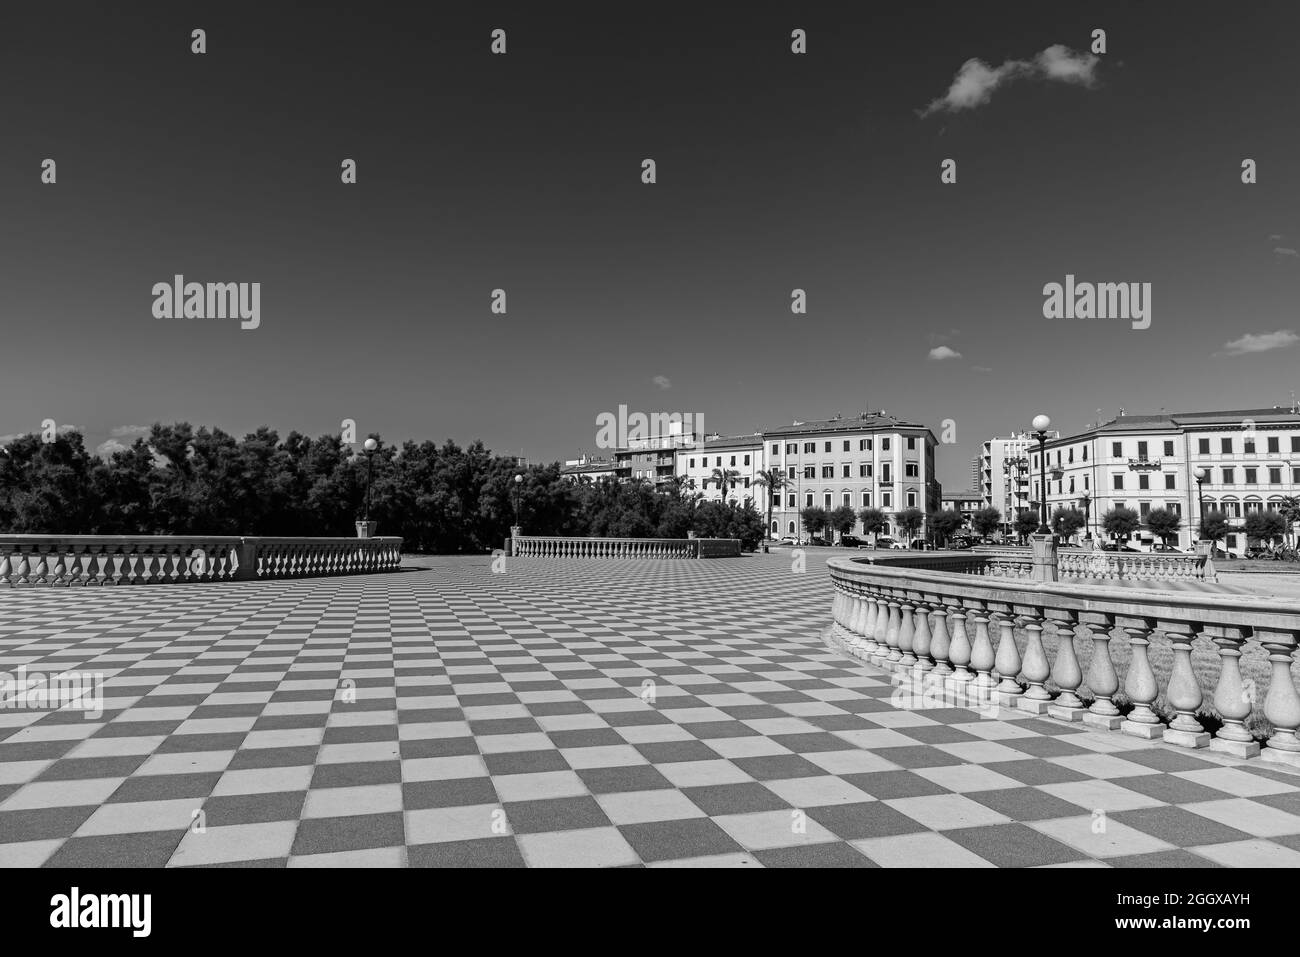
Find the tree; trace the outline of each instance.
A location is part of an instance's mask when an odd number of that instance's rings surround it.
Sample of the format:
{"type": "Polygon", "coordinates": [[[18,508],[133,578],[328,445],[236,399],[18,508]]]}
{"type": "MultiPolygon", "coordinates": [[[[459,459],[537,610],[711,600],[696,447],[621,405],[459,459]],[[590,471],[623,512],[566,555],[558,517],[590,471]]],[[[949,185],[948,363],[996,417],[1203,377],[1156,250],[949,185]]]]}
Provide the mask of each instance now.
{"type": "Polygon", "coordinates": [[[782,489],[787,488],[790,484],[789,479],[780,468],[760,469],[753,483],[757,486],[764,487],[768,490],[768,497],[766,515],[766,534],[771,537],[772,515],[774,501],[782,489]]]}
{"type": "Polygon", "coordinates": [[[1059,539],[1068,539],[1074,536],[1085,523],[1085,518],[1082,512],[1075,508],[1064,508],[1058,507],[1052,515],[1051,524],[1052,533],[1059,539]]]}
{"type": "Polygon", "coordinates": [[[1294,526],[1300,522],[1300,497],[1289,496],[1284,498],[1278,503],[1277,512],[1284,522],[1286,527],[1285,535],[1291,541],[1295,541],[1294,526]]]}
{"type": "Polygon", "coordinates": [[[739,472],[734,469],[715,468],[712,473],[711,477],[705,480],[705,486],[711,482],[718,485],[721,495],[722,501],[727,501],[727,493],[729,483],[733,482],[739,477],[739,472]]]}
{"type": "Polygon", "coordinates": [[[1212,550],[1217,550],[1217,543],[1229,533],[1230,527],[1227,514],[1220,510],[1211,510],[1202,516],[1199,532],[1201,539],[1213,542],[1212,550]]]}
{"type": "Polygon", "coordinates": [[[1181,528],[1181,517],[1174,511],[1164,508],[1152,509],[1148,514],[1146,523],[1150,532],[1159,538],[1165,545],[1169,545],[1169,540],[1177,535],[1181,528]]]}
{"type": "Polygon", "coordinates": [[[981,538],[986,539],[995,533],[1000,528],[1002,517],[1000,511],[996,508],[989,506],[980,509],[974,513],[971,519],[972,528],[981,538]]]}
{"type": "Polygon", "coordinates": [[[962,515],[954,509],[932,511],[929,516],[929,526],[933,533],[939,545],[946,545],[951,537],[962,527],[964,521],[962,515]]]}
{"type": "Polygon", "coordinates": [[[1090,493],[1086,492],[1079,497],[1079,505],[1084,509],[1084,519],[1085,537],[1091,539],[1091,521],[1090,512],[1093,499],[1090,493]]]}
{"type": "Polygon", "coordinates": [[[1140,519],[1138,513],[1132,509],[1121,506],[1116,506],[1105,513],[1102,518],[1102,528],[1105,533],[1117,541],[1121,538],[1126,540],[1140,528],[1140,519]]]}
{"type": "Polygon", "coordinates": [[[825,509],[819,506],[807,506],[800,511],[800,515],[803,526],[811,535],[815,535],[827,527],[828,516],[825,509]]]}
{"type": "Polygon", "coordinates": [[[876,545],[876,538],[886,525],[886,516],[882,511],[876,508],[868,507],[862,509],[858,516],[863,525],[864,534],[870,534],[872,538],[872,543],[876,545]]]}
{"type": "Polygon", "coordinates": [[[1017,514],[1012,524],[1013,529],[1022,545],[1030,535],[1037,533],[1040,523],[1040,515],[1032,509],[1022,509],[1017,514]]]}
{"type": "Polygon", "coordinates": [[[830,529],[844,535],[852,531],[857,521],[857,516],[851,505],[842,505],[833,509],[827,516],[827,523],[830,529]]]}
{"type": "Polygon", "coordinates": [[[909,544],[921,527],[924,521],[924,515],[919,508],[912,507],[901,510],[894,515],[895,522],[900,531],[906,538],[909,544]]]}
{"type": "Polygon", "coordinates": [[[1286,533],[1286,522],[1277,512],[1270,509],[1265,511],[1253,511],[1246,516],[1244,527],[1248,539],[1255,539],[1272,545],[1286,533]]]}

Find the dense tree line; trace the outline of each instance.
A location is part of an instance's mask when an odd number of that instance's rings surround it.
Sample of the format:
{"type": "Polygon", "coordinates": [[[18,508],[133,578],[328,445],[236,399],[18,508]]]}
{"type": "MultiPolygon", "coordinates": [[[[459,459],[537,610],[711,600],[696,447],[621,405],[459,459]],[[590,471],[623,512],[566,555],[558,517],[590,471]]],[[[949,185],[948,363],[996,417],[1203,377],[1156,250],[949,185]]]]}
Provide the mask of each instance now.
{"type": "MultiPolygon", "coordinates": [[[[154,425],[149,435],[104,459],[87,452],[80,432],[66,431],[47,443],[38,435],[21,436],[0,451],[0,529],[11,533],[317,536],[351,536],[364,511],[368,461],[334,434],[313,439],[293,431],[282,440],[275,431],[264,427],[239,439],[223,431],[182,424],[154,425]]],[[[752,549],[763,535],[763,518],[751,506],[704,502],[675,483],[660,491],[642,482],[572,482],[562,477],[559,463],[520,468],[513,457],[496,456],[477,441],[463,448],[452,441],[391,444],[380,442],[374,454],[370,517],[378,523],[378,535],[402,535],[406,551],[433,553],[479,552],[502,545],[514,521],[516,504],[526,534],[683,538],[691,530],[703,537],[736,537],[752,549]]]]}

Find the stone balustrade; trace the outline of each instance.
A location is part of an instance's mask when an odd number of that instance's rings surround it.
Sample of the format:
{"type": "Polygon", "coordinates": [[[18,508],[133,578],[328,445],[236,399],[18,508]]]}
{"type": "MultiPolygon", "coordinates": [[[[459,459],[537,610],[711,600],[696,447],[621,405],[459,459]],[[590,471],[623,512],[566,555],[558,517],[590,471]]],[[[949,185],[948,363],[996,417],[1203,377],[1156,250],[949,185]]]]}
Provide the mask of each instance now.
{"type": "Polygon", "coordinates": [[[740,556],[740,541],[736,539],[706,539],[698,538],[676,539],[525,536],[516,536],[511,539],[513,556],[522,557],[555,557],[623,559],[680,558],[684,559],[734,557],[740,556]]]}
{"type": "Polygon", "coordinates": [[[1201,747],[1300,766],[1300,700],[1290,667],[1300,639],[1300,602],[1232,595],[1151,591],[1107,586],[1104,582],[1046,581],[964,574],[952,567],[925,567],[908,558],[831,559],[827,562],[834,588],[832,634],[854,655],[897,674],[897,679],[958,704],[1010,707],[1187,747],[1201,747]],[[1262,712],[1274,729],[1262,750],[1244,725],[1254,705],[1237,663],[1247,640],[1259,643],[1268,655],[1271,672],[1262,712]],[[1196,716],[1206,702],[1192,666],[1191,652],[1196,641],[1213,642],[1219,656],[1217,682],[1210,702],[1224,725],[1211,737],[1196,716]],[[1173,667],[1163,690],[1150,664],[1149,646],[1158,641],[1171,645],[1173,667]],[[1116,628],[1127,634],[1132,656],[1122,681],[1109,650],[1116,628]],[[1089,631],[1093,649],[1085,676],[1073,640],[1078,625],[1089,631]],[[1053,628],[1058,638],[1054,660],[1050,661],[1042,640],[1044,628],[1053,628]],[[1152,708],[1161,693],[1174,716],[1167,725],[1152,708]],[[1121,689],[1131,708],[1124,717],[1113,700],[1121,689]],[[1015,639],[1017,625],[1025,636],[1023,652],[1015,639]],[[1079,691],[1085,686],[1093,699],[1086,707],[1079,691]]]}
{"type": "Polygon", "coordinates": [[[0,586],[128,585],[253,580],[391,571],[401,566],[401,537],[353,538],[290,538],[210,536],[86,536],[0,535],[0,586]]]}
{"type": "MultiPolygon", "coordinates": [[[[1218,580],[1208,554],[1128,553],[1097,550],[1048,548],[1045,560],[1055,569],[1051,574],[1052,580],[1119,580],[1159,582],[1169,580],[1212,581],[1218,580]]],[[[995,577],[1034,578],[1034,557],[1030,548],[983,548],[955,553],[937,552],[895,557],[887,553],[868,556],[864,561],[881,561],[896,565],[903,563],[910,567],[995,577]]]]}

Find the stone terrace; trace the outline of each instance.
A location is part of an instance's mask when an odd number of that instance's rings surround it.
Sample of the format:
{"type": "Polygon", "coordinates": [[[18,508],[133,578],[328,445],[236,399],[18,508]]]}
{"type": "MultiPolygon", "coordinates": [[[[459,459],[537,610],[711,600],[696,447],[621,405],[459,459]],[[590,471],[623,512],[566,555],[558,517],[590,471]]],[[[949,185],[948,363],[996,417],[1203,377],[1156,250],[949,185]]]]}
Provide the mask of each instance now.
{"type": "Polygon", "coordinates": [[[82,669],[105,674],[105,713],[0,710],[0,864],[11,866],[315,865],[1130,866],[1300,865],[1300,776],[1281,769],[1003,711],[995,718],[961,708],[897,709],[887,676],[822,644],[832,596],[823,551],[811,550],[806,573],[793,574],[788,553],[709,562],[511,559],[504,574],[493,574],[490,557],[408,559],[404,574],[326,579],[122,588],[18,589],[0,592],[0,672],[82,669]]]}

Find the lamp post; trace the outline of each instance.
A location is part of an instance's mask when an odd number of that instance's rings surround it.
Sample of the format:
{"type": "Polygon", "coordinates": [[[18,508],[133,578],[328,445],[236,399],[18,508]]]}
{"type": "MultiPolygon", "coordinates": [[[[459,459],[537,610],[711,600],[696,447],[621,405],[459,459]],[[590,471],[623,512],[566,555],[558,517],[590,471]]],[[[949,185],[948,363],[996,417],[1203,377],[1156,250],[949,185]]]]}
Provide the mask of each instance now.
{"type": "Polygon", "coordinates": [[[513,489],[513,498],[515,525],[519,527],[519,503],[520,487],[523,481],[523,476],[520,474],[516,474],[513,479],[514,486],[513,489]]]}
{"type": "Polygon", "coordinates": [[[373,455],[378,447],[377,440],[368,437],[362,445],[367,458],[367,476],[364,515],[363,520],[356,523],[358,538],[369,538],[373,536],[375,529],[375,523],[371,522],[370,516],[371,489],[373,482],[373,455]]]}
{"type": "Polygon", "coordinates": [[[1045,476],[1045,442],[1048,429],[1052,421],[1046,414],[1038,414],[1032,421],[1032,426],[1036,433],[1039,443],[1040,467],[1040,525],[1036,533],[1043,535],[1051,535],[1047,520],[1047,492],[1045,476]]]}
{"type": "Polygon", "coordinates": [[[1208,477],[1208,473],[1206,469],[1198,466],[1193,472],[1197,485],[1198,495],[1198,521],[1197,532],[1198,538],[1203,537],[1204,513],[1203,485],[1208,477]]]}

